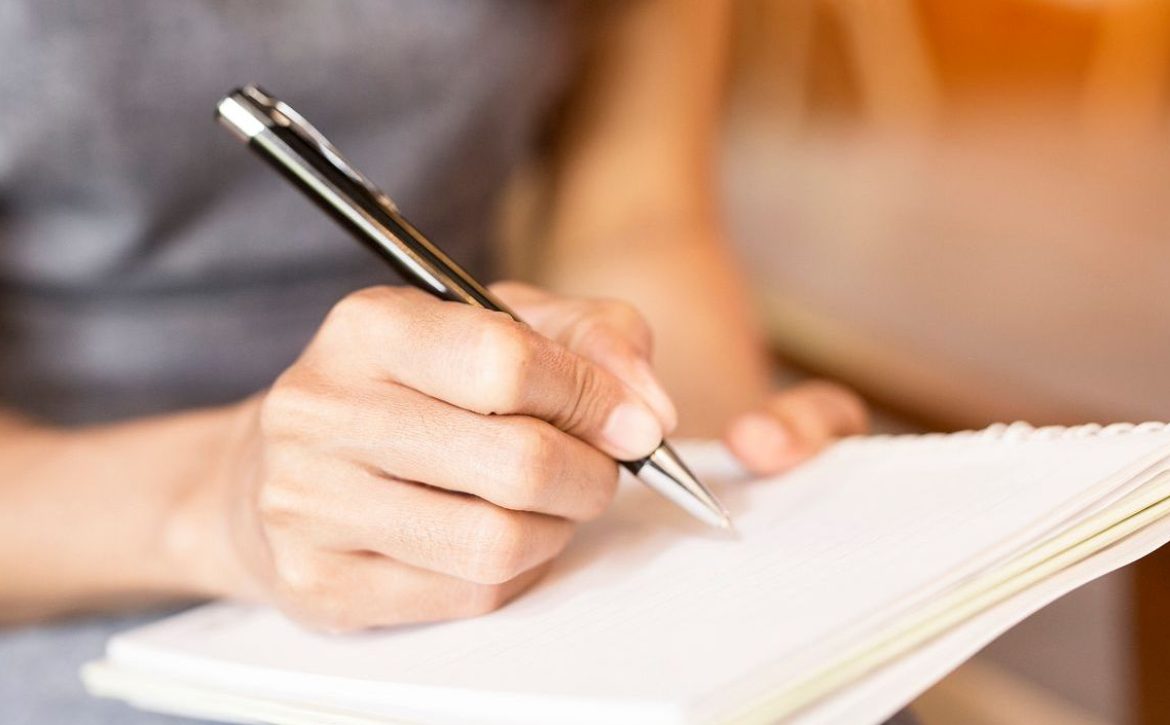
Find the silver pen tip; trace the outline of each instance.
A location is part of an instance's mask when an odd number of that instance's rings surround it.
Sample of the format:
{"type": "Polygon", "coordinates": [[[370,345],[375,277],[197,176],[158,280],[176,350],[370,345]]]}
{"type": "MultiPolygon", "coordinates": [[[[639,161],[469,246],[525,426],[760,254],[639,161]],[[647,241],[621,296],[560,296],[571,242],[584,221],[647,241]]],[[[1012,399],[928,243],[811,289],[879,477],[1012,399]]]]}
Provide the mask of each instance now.
{"type": "Polygon", "coordinates": [[[738,537],[739,532],[732,519],[729,512],[716,500],[716,504],[719,504],[719,508],[720,518],[716,525],[722,531],[734,537],[738,537]]]}
{"type": "Polygon", "coordinates": [[[646,460],[637,473],[638,478],[696,518],[711,526],[733,532],[734,527],[727,511],[709,489],[700,482],[665,441],[646,460]]]}

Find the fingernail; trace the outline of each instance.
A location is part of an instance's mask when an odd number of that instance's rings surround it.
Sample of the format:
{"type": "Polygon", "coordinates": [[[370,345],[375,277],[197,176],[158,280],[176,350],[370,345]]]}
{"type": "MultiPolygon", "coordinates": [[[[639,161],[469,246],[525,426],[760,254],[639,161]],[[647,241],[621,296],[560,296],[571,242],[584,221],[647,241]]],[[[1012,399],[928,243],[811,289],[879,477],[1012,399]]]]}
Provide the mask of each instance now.
{"type": "Polygon", "coordinates": [[[601,434],[610,448],[610,452],[622,460],[635,460],[648,454],[661,442],[663,434],[662,426],[650,410],[639,404],[627,402],[619,404],[610,414],[601,434]]]}
{"type": "Polygon", "coordinates": [[[658,381],[649,363],[643,360],[639,360],[634,367],[638,378],[637,389],[643,396],[659,419],[666,433],[672,430],[677,426],[677,411],[670,397],[658,381]]]}

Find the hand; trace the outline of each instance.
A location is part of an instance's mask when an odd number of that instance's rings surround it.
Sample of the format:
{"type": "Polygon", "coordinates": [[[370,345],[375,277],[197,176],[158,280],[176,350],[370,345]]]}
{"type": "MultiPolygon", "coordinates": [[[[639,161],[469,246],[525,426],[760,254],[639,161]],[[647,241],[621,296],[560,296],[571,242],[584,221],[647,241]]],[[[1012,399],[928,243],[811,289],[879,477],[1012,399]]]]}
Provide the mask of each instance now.
{"type": "Polygon", "coordinates": [[[675,423],[675,410],[649,368],[650,334],[639,314],[620,303],[566,299],[510,283],[493,289],[533,327],[515,322],[504,314],[441,301],[409,288],[372,288],[348,296],[333,309],[304,353],[266,393],[244,404],[239,449],[222,477],[208,526],[213,537],[218,521],[231,545],[212,569],[222,572],[216,587],[228,595],[269,601],[309,625],[336,631],[475,615],[495,609],[532,584],[571,538],[575,523],[597,517],[612,499],[619,473],[615,459],[635,459],[650,453],[675,423]]]}
{"type": "Polygon", "coordinates": [[[868,428],[868,418],[864,402],[853,391],[834,383],[817,380],[803,383],[774,395],[762,409],[739,416],[727,429],[724,442],[748,469],[758,474],[769,474],[788,470],[812,456],[839,437],[864,433],[868,428]]]}

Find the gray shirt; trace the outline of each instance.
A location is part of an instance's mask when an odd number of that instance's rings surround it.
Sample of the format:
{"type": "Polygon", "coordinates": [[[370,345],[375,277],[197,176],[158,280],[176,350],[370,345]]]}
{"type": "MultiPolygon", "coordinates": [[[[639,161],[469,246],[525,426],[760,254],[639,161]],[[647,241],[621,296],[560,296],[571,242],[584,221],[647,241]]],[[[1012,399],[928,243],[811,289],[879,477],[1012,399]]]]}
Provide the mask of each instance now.
{"type": "MultiPolygon", "coordinates": [[[[64,423],[98,421],[237,399],[265,386],[294,359],[332,303],[352,289],[393,280],[388,271],[212,121],[215,101],[238,84],[255,81],[299,108],[398,202],[410,218],[460,261],[482,274],[491,274],[487,240],[500,190],[509,173],[531,147],[541,120],[570,75],[574,55],[571,8],[550,0],[351,0],[284,2],[273,0],[5,0],[0,3],[0,404],[64,423]]],[[[99,655],[106,636],[139,620],[90,619],[0,632],[0,719],[7,725],[163,722],[158,718],[85,696],[76,677],[78,665],[99,655]]]]}
{"type": "Polygon", "coordinates": [[[571,17],[566,4],[539,0],[335,0],[330,2],[91,0],[4,0],[0,13],[0,402],[60,422],[95,421],[237,399],[262,387],[293,359],[331,304],[350,290],[394,279],[341,231],[211,121],[214,102],[236,85],[255,81],[304,113],[397,201],[411,219],[464,264],[489,277],[492,214],[505,178],[531,145],[542,116],[563,85],[572,59],[571,17]]]}

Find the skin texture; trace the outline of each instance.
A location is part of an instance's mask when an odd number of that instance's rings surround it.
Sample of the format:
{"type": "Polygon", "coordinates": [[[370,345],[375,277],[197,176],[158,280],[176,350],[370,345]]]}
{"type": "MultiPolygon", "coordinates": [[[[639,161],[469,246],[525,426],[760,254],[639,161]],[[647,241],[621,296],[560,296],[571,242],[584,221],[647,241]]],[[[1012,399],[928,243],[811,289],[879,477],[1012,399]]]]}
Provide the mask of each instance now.
{"type": "Polygon", "coordinates": [[[536,285],[504,284],[495,289],[532,327],[521,325],[503,315],[434,300],[413,290],[378,288],[357,292],[338,302],[302,356],[267,389],[237,404],[80,429],[59,429],[0,412],[0,622],[19,622],[96,609],[118,609],[178,598],[230,597],[271,603],[312,626],[333,631],[471,616],[499,607],[534,583],[568,542],[577,523],[602,515],[614,491],[619,460],[645,455],[668,432],[722,436],[749,467],[762,473],[787,470],[838,437],[865,429],[865,408],[852,392],[818,381],[785,391],[770,391],[766,351],[723,236],[715,199],[713,144],[718,121],[727,31],[727,7],[711,0],[631,0],[612,4],[598,30],[596,49],[552,158],[548,217],[536,285]]]}

